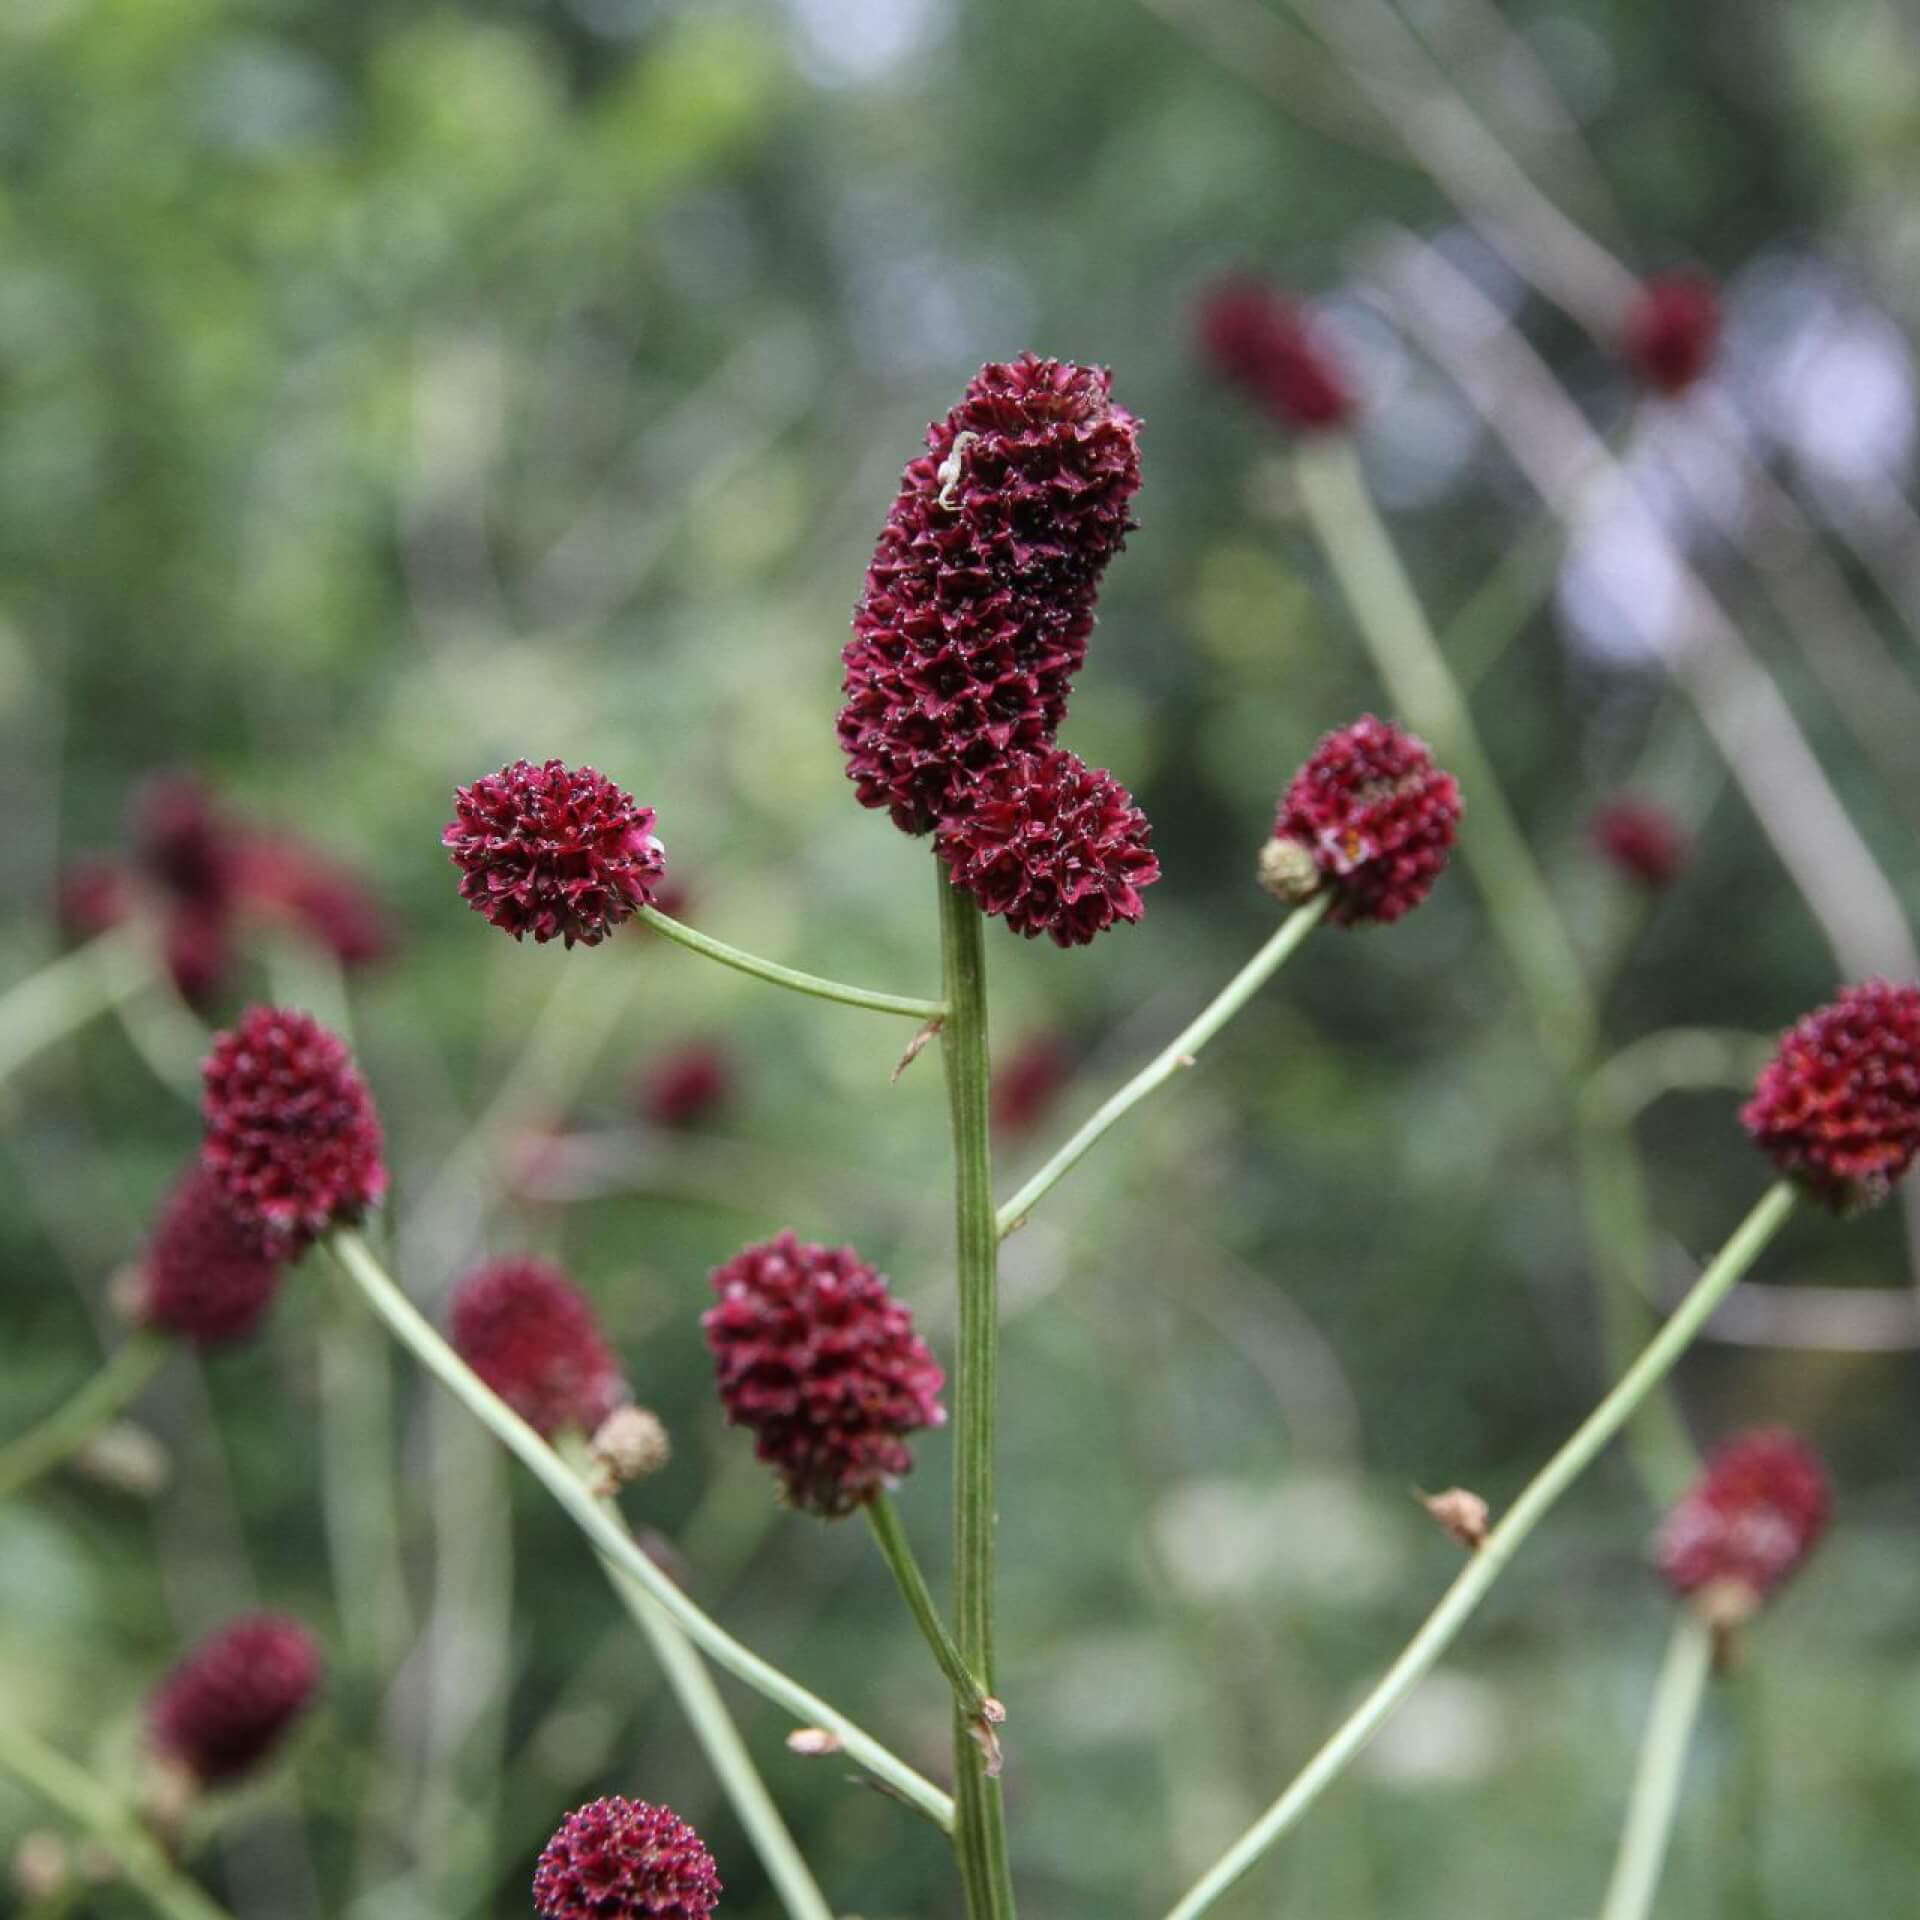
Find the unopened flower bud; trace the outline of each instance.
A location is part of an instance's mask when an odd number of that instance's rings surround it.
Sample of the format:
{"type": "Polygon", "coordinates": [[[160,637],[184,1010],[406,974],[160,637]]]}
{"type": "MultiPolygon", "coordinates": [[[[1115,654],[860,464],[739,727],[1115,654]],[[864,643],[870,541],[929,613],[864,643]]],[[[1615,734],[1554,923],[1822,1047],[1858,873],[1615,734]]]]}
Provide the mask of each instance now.
{"type": "Polygon", "coordinates": [[[606,1493],[631,1484],[662,1470],[672,1454],[670,1438],[663,1421],[649,1409],[627,1405],[612,1412],[595,1431],[591,1444],[591,1457],[603,1480],[606,1493]]]}
{"type": "Polygon", "coordinates": [[[169,1450],[150,1430],[130,1421],[116,1421],[98,1431],[71,1457],[71,1468],[103,1487],[137,1498],[152,1498],[164,1491],[171,1482],[173,1463],[169,1450]]]}
{"type": "Polygon", "coordinates": [[[11,1865],[11,1879],[14,1890],[24,1904],[31,1905],[56,1899],[69,1888],[72,1866],[66,1843],[59,1835],[45,1830],[35,1830],[23,1835],[15,1850],[11,1865]]]}
{"type": "Polygon", "coordinates": [[[1429,1515],[1460,1545],[1470,1551],[1478,1550],[1488,1536],[1490,1509],[1484,1498],[1466,1489],[1455,1487],[1438,1494],[1418,1496],[1429,1515]]]}

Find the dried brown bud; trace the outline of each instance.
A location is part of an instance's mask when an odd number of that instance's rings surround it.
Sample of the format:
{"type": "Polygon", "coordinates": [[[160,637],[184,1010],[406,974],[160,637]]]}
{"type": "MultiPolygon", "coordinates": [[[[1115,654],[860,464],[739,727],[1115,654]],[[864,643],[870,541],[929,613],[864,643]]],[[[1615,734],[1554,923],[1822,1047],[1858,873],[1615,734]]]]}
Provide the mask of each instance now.
{"type": "Polygon", "coordinates": [[[667,1429],[656,1414],[642,1407],[627,1406],[616,1409],[599,1424],[591,1443],[591,1458],[607,1493],[661,1471],[670,1458],[671,1447],[667,1429]]]}
{"type": "Polygon", "coordinates": [[[786,1736],[788,1750],[803,1757],[827,1757],[839,1752],[842,1744],[838,1736],[826,1729],[815,1727],[804,1727],[795,1729],[786,1736]]]}
{"type": "Polygon", "coordinates": [[[1490,1508],[1483,1498],[1468,1490],[1456,1487],[1435,1495],[1417,1494],[1427,1512],[1457,1543],[1471,1552],[1477,1550],[1486,1540],[1489,1530],[1490,1508]]]}
{"type": "Polygon", "coordinates": [[[1314,897],[1320,890],[1321,878],[1318,866],[1310,849],[1296,839],[1276,836],[1267,841],[1260,851],[1257,870],[1260,886],[1284,903],[1297,906],[1314,897]]]}
{"type": "Polygon", "coordinates": [[[56,1834],[42,1829],[24,1834],[15,1850],[11,1867],[12,1887],[26,1905],[53,1901],[67,1891],[70,1883],[70,1860],[65,1842],[56,1834]]]}
{"type": "Polygon", "coordinates": [[[118,1420],[99,1430],[74,1454],[70,1463],[74,1470],[109,1490],[140,1498],[152,1498],[165,1491],[172,1479],[173,1461],[169,1450],[150,1430],[133,1422],[118,1420]]]}

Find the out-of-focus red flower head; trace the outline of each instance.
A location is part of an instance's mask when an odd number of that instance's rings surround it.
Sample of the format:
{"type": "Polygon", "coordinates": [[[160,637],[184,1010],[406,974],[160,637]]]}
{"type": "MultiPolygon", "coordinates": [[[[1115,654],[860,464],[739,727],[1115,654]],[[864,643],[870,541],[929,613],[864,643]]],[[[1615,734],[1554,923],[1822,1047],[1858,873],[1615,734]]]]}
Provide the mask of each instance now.
{"type": "Polygon", "coordinates": [[[388,1179],[374,1103],[343,1042],[304,1012],[274,1007],[254,1007],[229,1031],[219,1034],[203,1067],[203,1164],[236,1219],[277,1251],[296,1252],[332,1225],[355,1223],[384,1197],[388,1179]]]}
{"type": "Polygon", "coordinates": [[[76,943],[97,937],[121,924],[132,910],[132,892],[127,873],[119,863],[103,857],[83,856],[70,861],[57,875],[55,894],[55,914],[63,938],[76,943]]]}
{"type": "Polygon", "coordinates": [[[523,759],[456,791],[456,814],[442,838],[462,876],[459,893],[473,908],[518,939],[530,932],[539,944],[559,937],[568,946],[597,943],[644,906],[651,905],[664,870],[664,848],[654,832],[656,815],[592,768],[570,769],[556,759],[537,766],[523,759]]]}
{"type": "Polygon", "coordinates": [[[481,1379],[544,1437],[571,1428],[590,1435],[628,1396],[627,1382],[589,1303],[555,1266],[535,1258],[507,1258],[485,1265],[461,1284],[452,1301],[451,1328],[454,1348],[481,1379]]]}
{"type": "Polygon", "coordinates": [[[202,1785],[225,1784],[260,1766],[307,1707],[321,1682],[323,1663],[318,1645],[304,1626],[291,1619],[265,1614],[244,1618],[209,1636],[159,1684],[149,1703],[149,1731],[155,1750],[165,1759],[182,1767],[202,1785]]]}
{"type": "Polygon", "coordinates": [[[281,1263],[255,1233],[234,1218],[217,1183],[197,1164],[177,1184],[165,1204],[140,1268],[138,1314],[142,1324],[207,1345],[233,1342],[250,1335],[273,1300],[281,1277],[281,1263]]]}
{"type": "Polygon", "coordinates": [[[725,1051],[709,1041],[693,1041],[675,1049],[645,1066],[637,1080],[636,1090],[642,1111],[655,1126],[672,1129],[696,1126],[727,1104],[736,1089],[733,1063],[725,1051]]]}
{"type": "Polygon", "coordinates": [[[230,972],[233,957],[227,916],[223,911],[184,905],[175,905],[164,914],[161,930],[161,948],[167,971],[180,998],[193,1007],[205,1009],[218,995],[230,972]]]}
{"type": "Polygon", "coordinates": [[[1920,988],[1876,980],[1844,990],[1834,1002],[1809,1014],[1785,1034],[1740,1117],[1749,1134],[1779,1169],[1837,1211],[1851,1211],[1883,1201],[1920,1150],[1920,988]]]}
{"type": "Polygon", "coordinates": [[[1010,927],[1030,939],[1044,933],[1062,948],[1086,944],[1119,920],[1137,922],[1145,910],[1139,891],[1160,878],[1148,821],[1121,783],[1062,748],[1013,754],[984,773],[967,789],[957,809],[942,820],[935,845],[956,886],[970,893],[986,914],[1005,917],[1010,927]]]}
{"type": "Polygon", "coordinates": [[[829,1249],[782,1234],[772,1241],[748,1247],[712,1274],[717,1303],[702,1318],[729,1421],[755,1431],[758,1457],[777,1469],[790,1504],[827,1518],[847,1514],[911,1470],[906,1434],[945,1422],[938,1399],[943,1373],[914,1329],[908,1308],[893,1299],[884,1279],[848,1248],[829,1249]]]}
{"type": "Polygon", "coordinates": [[[1336,355],[1304,309],[1278,291],[1248,276],[1234,276],[1215,283],[1200,299],[1197,312],[1199,344],[1211,367],[1281,426],[1300,433],[1339,431],[1350,425],[1356,410],[1355,398],[1336,355]]]}
{"type": "Polygon", "coordinates": [[[1630,367],[1644,384],[1669,397],[1682,393],[1705,375],[1715,357],[1722,330],[1722,305],[1718,288],[1710,277],[1696,270],[1681,270],[1645,281],[1629,309],[1623,326],[1622,351],[1630,367]]]}
{"type": "Polygon", "coordinates": [[[839,737],[861,805],[887,809],[903,832],[924,835],[954,808],[960,788],[1016,751],[1047,747],[1064,717],[1071,679],[1084,660],[1101,575],[1133,525],[1128,505],[1140,482],[1136,418],[1114,402],[1105,370],[1026,355],[1011,363],[984,365],[947,419],[928,428],[928,454],[910,463],[878,543],[843,655],[845,704],[838,721],[839,737]]]}
{"type": "Polygon", "coordinates": [[[540,1920],[707,1920],[723,1890],[712,1856],[692,1827],[666,1808],[615,1796],[600,1799],[570,1814],[542,1852],[533,1880],[533,1901],[540,1920]]]}
{"type": "Polygon", "coordinates": [[[296,839],[280,835],[249,834],[240,847],[237,888],[241,901],[252,911],[287,926],[323,947],[345,968],[358,968],[388,956],[395,942],[381,903],[357,876],[296,839]]]}
{"type": "Polygon", "coordinates": [[[992,1125],[995,1131],[1018,1135],[1041,1123],[1075,1070],[1072,1052],[1056,1035],[1040,1034],[1027,1039],[996,1066],[992,1077],[990,1097],[992,1125]]]}
{"type": "Polygon", "coordinates": [[[1732,1626],[1750,1616],[1802,1565],[1827,1528],[1830,1504],[1827,1477],[1816,1454],[1792,1432],[1778,1428],[1755,1430],[1735,1438],[1713,1454],[1698,1479],[1666,1517],[1653,1543],[1656,1567],[1677,1594],[1695,1601],[1717,1625],[1732,1626]]]}
{"type": "Polygon", "coordinates": [[[133,837],[138,865],[171,899],[208,913],[224,913],[230,901],[236,877],[237,843],[229,824],[221,817],[205,784],[192,774],[170,770],[150,777],[136,793],[133,812],[133,837]]]}
{"type": "Polygon", "coordinates": [[[1348,726],[1327,734],[1292,781],[1278,808],[1273,837],[1260,856],[1261,881],[1280,899],[1299,904],[1324,892],[1332,895],[1327,919],[1342,926],[1393,922],[1422,902],[1447,864],[1462,812],[1456,780],[1436,767],[1429,749],[1419,739],[1368,714],[1348,726]]]}
{"type": "Polygon", "coordinates": [[[1650,890],[1661,891],[1671,886],[1683,870],[1690,850],[1687,834],[1676,819],[1659,805],[1623,795],[1609,799],[1596,809],[1590,825],[1594,845],[1615,869],[1650,890]]]}

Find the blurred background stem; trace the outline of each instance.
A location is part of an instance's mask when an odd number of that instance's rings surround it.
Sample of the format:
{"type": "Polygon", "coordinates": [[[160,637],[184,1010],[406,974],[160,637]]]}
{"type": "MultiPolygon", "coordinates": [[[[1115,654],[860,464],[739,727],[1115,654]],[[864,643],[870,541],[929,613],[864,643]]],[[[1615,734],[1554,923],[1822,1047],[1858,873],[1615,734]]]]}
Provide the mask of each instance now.
{"type": "Polygon", "coordinates": [[[174,1350],[170,1337],[143,1331],[127,1338],[93,1377],[51,1415],[0,1450],[0,1499],[14,1495],[68,1458],[129,1406],[174,1350]]]}

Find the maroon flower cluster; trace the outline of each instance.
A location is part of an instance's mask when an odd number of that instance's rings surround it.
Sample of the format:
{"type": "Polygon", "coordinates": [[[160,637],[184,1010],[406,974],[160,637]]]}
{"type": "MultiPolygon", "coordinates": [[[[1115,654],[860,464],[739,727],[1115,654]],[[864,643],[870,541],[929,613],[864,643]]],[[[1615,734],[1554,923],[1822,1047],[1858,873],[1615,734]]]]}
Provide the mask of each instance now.
{"type": "Polygon", "coordinates": [[[1708,372],[1718,346],[1722,327],[1722,309],[1718,289],[1708,275],[1683,269],[1645,282],[1628,310],[1622,330],[1622,353],[1639,380],[1659,393],[1674,397],[1693,385],[1708,372]]]}
{"type": "Polygon", "coordinates": [[[1663,807],[1628,796],[1615,796],[1596,809],[1591,822],[1592,841],[1606,860],[1624,875],[1650,890],[1661,891],[1672,885],[1685,866],[1689,848],[1686,832],[1663,807]]]}
{"type": "Polygon", "coordinates": [[[1029,938],[1045,933],[1062,948],[1088,943],[1119,920],[1135,922],[1145,910],[1138,891],[1159,878],[1159,864],[1149,845],[1151,826],[1126,789],[1105,770],[1094,770],[1066,749],[1050,748],[1038,753],[1013,753],[980,775],[969,791],[966,807],[942,819],[935,845],[956,887],[970,892],[986,914],[1005,917],[1011,928],[1029,938]]]}
{"type": "Polygon", "coordinates": [[[1784,1035],[1740,1117],[1750,1136],[1781,1170],[1835,1210],[1848,1211],[1882,1201],[1920,1150],[1920,988],[1876,980],[1844,990],[1836,1001],[1806,1016],[1784,1035]]]}
{"type": "Polygon", "coordinates": [[[589,1435],[629,1396],[626,1380],[589,1303],[555,1266],[534,1258],[508,1258],[491,1263],[471,1275],[454,1294],[451,1315],[452,1344],[476,1374],[543,1437],[571,1427],[589,1435]]]}
{"type": "Polygon", "coordinates": [[[944,1423],[941,1370],[913,1328],[910,1312],[891,1297],[885,1280],[848,1248],[829,1249],[782,1234],[770,1242],[747,1247],[711,1276],[719,1301],[702,1319],[729,1421],[755,1431],[758,1457],[777,1469],[790,1504],[828,1518],[849,1513],[912,1469],[905,1434],[944,1423]]]}
{"type": "Polygon", "coordinates": [[[203,1165],[234,1217],[275,1252],[295,1253],[332,1225],[354,1222],[384,1197],[388,1180],[374,1103],[343,1042],[304,1012],[274,1007],[254,1007],[230,1031],[218,1034],[203,1067],[203,1165]]]}
{"type": "Polygon", "coordinates": [[[600,1799],[570,1814],[542,1852],[534,1877],[532,1896],[539,1920],[704,1920],[715,1909],[722,1887],[711,1855],[692,1827],[665,1808],[616,1796],[600,1799]]]}
{"type": "Polygon", "coordinates": [[[1343,430],[1351,421],[1357,405],[1339,362],[1301,306],[1258,280],[1238,275],[1218,283],[1201,298],[1198,313],[1199,345],[1212,366],[1282,427],[1305,433],[1343,430]]]}
{"type": "Polygon", "coordinates": [[[1721,1624],[1734,1624],[1753,1613],[1801,1566],[1827,1528],[1830,1502],[1827,1480],[1819,1459],[1796,1435],[1784,1429],[1760,1429],[1741,1435],[1714,1453],[1696,1482],[1665,1518],[1654,1543],[1655,1564],[1677,1595],[1697,1599],[1721,1624]]]}
{"type": "Polygon", "coordinates": [[[568,946],[597,943],[653,900],[664,869],[664,850],[654,831],[656,815],[592,768],[571,769],[555,759],[538,766],[523,760],[456,790],[456,815],[441,838],[461,873],[460,895],[477,911],[518,939],[530,932],[539,944],[560,937],[568,946]]]}
{"type": "Polygon", "coordinates": [[[342,966],[357,967],[385,956],[392,938],[379,904],[357,879],[296,838],[254,831],[220,809],[203,783],[190,774],[170,772],[153,777],[136,794],[131,827],[132,864],[87,856],[68,864],[57,884],[56,911],[62,930],[72,940],[94,937],[138,914],[151,915],[169,973],[183,998],[202,1006],[218,995],[232,971],[237,934],[251,922],[282,926],[324,947],[342,966]]]}
{"type": "Polygon", "coordinates": [[[309,1704],[320,1684],[324,1665],[316,1641],[300,1623],[277,1615],[245,1617],[207,1638],[159,1684],[149,1702],[148,1721],[152,1745],[163,1758],[182,1767],[203,1785],[223,1784],[243,1776],[263,1761],[309,1704]]]}
{"type": "Polygon", "coordinates": [[[1327,919],[1340,926],[1393,922],[1422,902],[1447,864],[1462,811],[1456,780],[1436,767],[1429,749],[1419,739],[1368,714],[1325,736],[1293,780],[1279,806],[1273,835],[1261,857],[1261,879],[1276,896],[1297,904],[1325,892],[1332,896],[1327,919]]]}
{"type": "Polygon", "coordinates": [[[641,1111],[653,1125],[668,1129],[695,1127],[728,1102],[734,1092],[735,1078],[732,1062],[724,1051],[710,1042],[694,1041],[677,1048],[647,1066],[640,1075],[635,1089],[641,1111]]]}
{"type": "Polygon", "coordinates": [[[1056,1036],[1042,1033],[1027,1040],[994,1067],[990,1091],[990,1120],[994,1135],[1025,1133],[1042,1121],[1072,1077],[1074,1062],[1072,1051],[1056,1036]]]}
{"type": "Polygon", "coordinates": [[[845,703],[837,727],[861,804],[886,810],[907,834],[925,834],[962,804],[968,782],[1017,751],[1049,746],[1064,716],[1071,679],[1083,663],[1100,578],[1130,529],[1129,502],[1139,483],[1136,420],[1112,400],[1106,371],[1026,355],[1012,363],[984,365],[948,417],[928,429],[928,453],[908,465],[873,558],[843,657],[845,703]]]}
{"type": "Polygon", "coordinates": [[[197,1164],[180,1180],[167,1201],[140,1268],[138,1315],[144,1325],[207,1345],[233,1342],[251,1333],[272,1302],[281,1277],[282,1263],[254,1232],[235,1219],[216,1180],[197,1164]]]}

